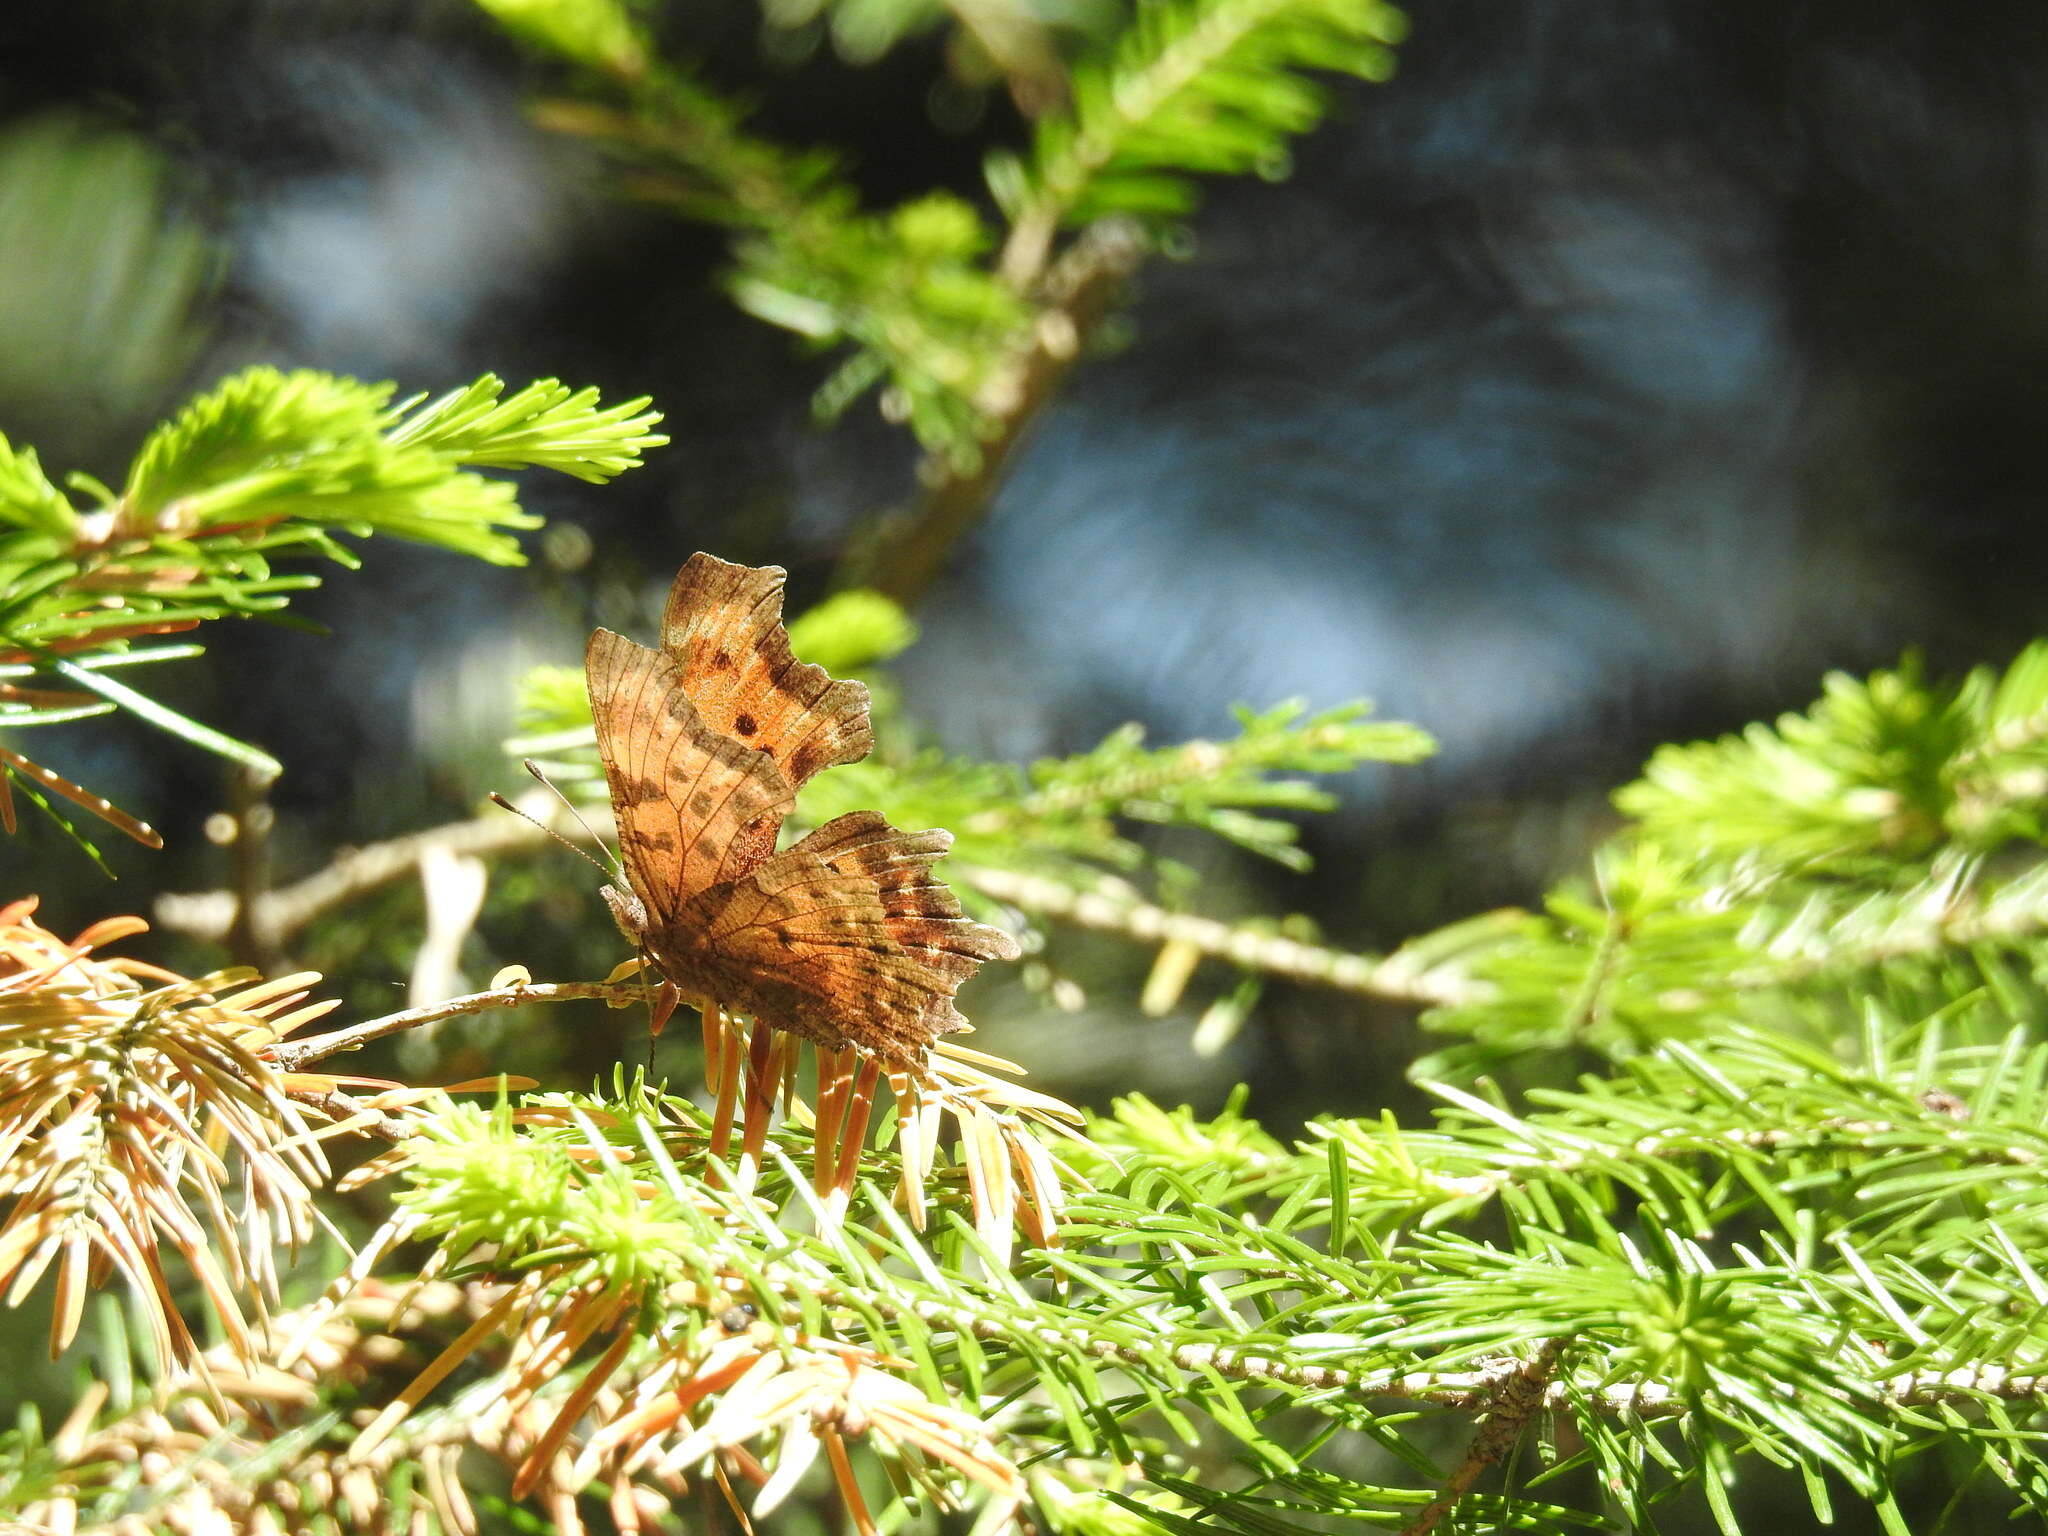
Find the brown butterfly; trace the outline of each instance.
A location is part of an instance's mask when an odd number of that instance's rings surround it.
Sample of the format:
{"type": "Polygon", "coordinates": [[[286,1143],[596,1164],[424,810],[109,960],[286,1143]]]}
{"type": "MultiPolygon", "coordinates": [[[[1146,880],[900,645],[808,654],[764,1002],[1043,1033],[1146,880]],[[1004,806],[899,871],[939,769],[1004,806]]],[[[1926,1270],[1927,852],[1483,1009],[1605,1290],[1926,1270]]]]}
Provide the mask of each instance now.
{"type": "Polygon", "coordinates": [[[685,999],[709,1001],[832,1048],[851,1045],[890,1061],[920,1063],[935,1036],[966,1027],[953,1002],[956,989],[986,960],[1016,958],[1019,949],[1008,933],[970,920],[931,867],[953,841],[945,830],[904,833],[870,810],[842,815],[777,853],[777,835],[800,787],[820,770],[866,757],[873,744],[866,687],[795,659],[781,619],[784,570],[731,564],[699,552],[681,568],[667,604],[659,652],[600,628],[587,646],[587,682],[630,892],[602,891],[619,925],[685,999]]]}

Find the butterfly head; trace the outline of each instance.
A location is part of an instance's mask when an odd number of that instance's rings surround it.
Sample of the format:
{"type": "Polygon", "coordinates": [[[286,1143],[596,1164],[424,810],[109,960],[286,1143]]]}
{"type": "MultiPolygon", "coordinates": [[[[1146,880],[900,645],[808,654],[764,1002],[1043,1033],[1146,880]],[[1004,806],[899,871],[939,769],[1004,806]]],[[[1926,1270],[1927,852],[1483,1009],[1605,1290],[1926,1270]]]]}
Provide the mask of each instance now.
{"type": "Polygon", "coordinates": [[[650,921],[644,904],[637,894],[628,889],[623,891],[615,886],[608,884],[600,888],[600,894],[621,932],[633,944],[644,947],[650,927],[650,921]]]}

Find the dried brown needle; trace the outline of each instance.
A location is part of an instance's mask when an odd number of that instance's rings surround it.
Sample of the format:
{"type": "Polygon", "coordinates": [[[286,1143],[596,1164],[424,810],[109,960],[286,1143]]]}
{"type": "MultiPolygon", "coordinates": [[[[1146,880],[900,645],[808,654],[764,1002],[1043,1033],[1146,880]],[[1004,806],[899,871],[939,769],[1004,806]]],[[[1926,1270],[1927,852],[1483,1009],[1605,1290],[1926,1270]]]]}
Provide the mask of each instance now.
{"type": "Polygon", "coordinates": [[[327,1171],[312,1129],[288,1094],[294,1083],[265,1065],[255,1052],[333,1005],[303,1005],[310,973],[264,982],[246,970],[189,980],[142,961],[98,958],[97,948],[147,929],[139,917],[108,918],[66,943],[34,922],[34,898],[0,907],[0,1184],[13,1198],[0,1225],[0,1294],[16,1305],[47,1275],[54,1275],[53,1356],[68,1347],[79,1330],[86,1294],[118,1273],[139,1300],[161,1360],[190,1363],[199,1357],[161,1258],[166,1248],[183,1259],[237,1356],[256,1357],[246,1305],[260,1324],[277,1288],[276,1250],[305,1242],[316,1220],[312,1197],[327,1171]]]}
{"type": "Polygon", "coordinates": [[[751,1191],[759,1178],[770,1119],[778,1104],[789,1121],[812,1128],[812,1182],[825,1223],[841,1224],[860,1172],[879,1087],[886,1080],[898,1106],[895,1130],[900,1169],[898,1198],[922,1231],[947,1118],[955,1125],[978,1233],[998,1261],[1007,1265],[1018,1227],[1036,1246],[1055,1244],[1069,1174],[1051,1152],[1045,1136],[1075,1136],[1083,1118],[1071,1105],[1018,1084],[1022,1066],[942,1039],[918,1060],[884,1060],[853,1046],[817,1047],[815,1105],[796,1095],[796,1055],[808,1042],[759,1022],[750,1025],[707,1003],[704,1008],[706,1084],[713,1107],[709,1151],[715,1159],[728,1154],[736,1120],[742,1132],[737,1179],[742,1192],[751,1191]]]}

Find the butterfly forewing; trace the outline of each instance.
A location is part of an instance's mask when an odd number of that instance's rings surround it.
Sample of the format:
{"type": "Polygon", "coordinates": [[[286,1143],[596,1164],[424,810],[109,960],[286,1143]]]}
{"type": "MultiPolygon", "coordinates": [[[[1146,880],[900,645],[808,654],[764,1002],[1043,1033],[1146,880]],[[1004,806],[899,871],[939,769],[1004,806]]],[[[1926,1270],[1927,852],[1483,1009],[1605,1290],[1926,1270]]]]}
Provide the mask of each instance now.
{"type": "Polygon", "coordinates": [[[651,924],[668,922],[693,897],[717,883],[735,878],[772,851],[775,828],[791,806],[792,791],[769,757],[712,729],[693,706],[674,660],[602,628],[593,635],[586,654],[586,672],[599,744],[617,822],[622,862],[651,924]]]}
{"type": "Polygon", "coordinates": [[[789,786],[799,788],[819,770],[864,758],[873,746],[867,689],[859,682],[833,679],[823,668],[795,659],[781,618],[785,572],[777,567],[751,568],[699,553],[685,563],[672,589],[664,617],[661,643],[680,666],[684,686],[701,715],[715,730],[773,756],[789,786]]]}

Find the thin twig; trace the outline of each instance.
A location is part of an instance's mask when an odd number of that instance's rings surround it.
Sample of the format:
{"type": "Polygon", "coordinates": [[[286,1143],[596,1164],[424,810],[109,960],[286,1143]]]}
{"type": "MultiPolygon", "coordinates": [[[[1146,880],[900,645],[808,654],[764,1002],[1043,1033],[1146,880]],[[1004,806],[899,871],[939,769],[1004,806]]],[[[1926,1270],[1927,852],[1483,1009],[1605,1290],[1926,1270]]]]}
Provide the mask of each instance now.
{"type": "Polygon", "coordinates": [[[400,1012],[306,1039],[276,1044],[264,1052],[265,1059],[279,1071],[300,1071],[308,1064],[360,1048],[376,1040],[443,1019],[532,1003],[587,999],[639,1001],[647,989],[639,982],[595,982],[591,983],[527,983],[487,990],[400,1012]]]}
{"type": "MultiPolygon", "coordinates": [[[[2048,931],[2048,911],[2038,904],[1998,903],[1999,893],[1983,904],[1959,903],[1924,921],[1900,920],[1866,938],[1852,939],[1829,949],[1821,938],[1813,946],[1785,956],[1770,956],[1772,963],[1734,972],[1728,978],[1730,985],[1744,991],[1792,985],[1836,972],[1871,969],[1895,960],[1971,948],[1981,944],[2010,945],[2048,931]]],[[[1690,1000],[1682,995],[1674,1000],[1682,1004],[1690,1000]]]]}
{"type": "Polygon", "coordinates": [[[956,881],[1031,913],[1148,942],[1175,942],[1253,970],[1410,1005],[1431,1006],[1472,1002],[1487,995],[1485,987],[1467,978],[1424,969],[1395,956],[1383,958],[1304,943],[1275,934],[1163,908],[1108,888],[1078,889],[1054,878],[951,863],[946,872],[956,881]]]}
{"type": "MultiPolygon", "coordinates": [[[[1162,1349],[1099,1337],[1080,1337],[1054,1324],[1036,1331],[1043,1344],[1072,1347],[1096,1358],[1156,1368],[1162,1358],[1181,1369],[1356,1399],[1398,1398],[1466,1412],[1481,1412],[1496,1408],[1505,1383],[1529,1371],[1532,1362],[1518,1357],[1487,1361],[1467,1370],[1358,1372],[1225,1345],[1187,1344],[1162,1349]]],[[[1988,1397],[2006,1401],[2048,1402],[2048,1372],[2018,1372],[1996,1364],[1979,1364],[1942,1371],[1921,1371],[1844,1383],[1845,1390],[1882,1408],[1964,1405],[1988,1397]]],[[[926,1301],[905,1304],[867,1289],[824,1284],[808,1278],[774,1283],[789,1296],[855,1306],[887,1319],[905,1314],[994,1343],[1016,1338],[1017,1322],[952,1302],[926,1301]]],[[[1656,1381],[1601,1383],[1552,1378],[1541,1379],[1533,1409],[1589,1411],[1605,1417],[1660,1418],[1681,1416],[1691,1410],[1692,1397],[1656,1381]]]]}
{"type": "Polygon", "coordinates": [[[380,1139],[395,1145],[416,1134],[417,1127],[385,1114],[350,1096],[337,1091],[308,1088],[294,1088],[287,1085],[286,1090],[289,1097],[320,1111],[337,1123],[348,1122],[356,1134],[380,1139]]]}
{"type": "Polygon", "coordinates": [[[280,973],[282,959],[272,935],[253,919],[266,903],[270,868],[270,835],[276,815],[267,798],[268,779],[251,766],[235,764],[227,770],[231,808],[227,821],[235,905],[224,940],[233,959],[240,964],[251,965],[266,976],[280,973]]]}
{"type": "MultiPolygon", "coordinates": [[[[947,873],[956,881],[1035,914],[1148,942],[1182,942],[1202,953],[1274,975],[1415,1006],[1468,1003],[1486,995],[1481,985],[1459,976],[1417,967],[1398,956],[1381,958],[1315,945],[1156,906],[1103,888],[1081,890],[1049,878],[948,862],[947,873]]],[[[486,858],[531,849],[544,840],[542,831],[517,817],[496,813],[345,852],[319,873],[265,895],[251,920],[280,945],[327,911],[414,875],[431,848],[486,858]]],[[[154,912],[161,926],[216,941],[225,936],[238,911],[233,893],[218,891],[160,896],[154,912]]],[[[577,842],[588,838],[564,816],[556,829],[577,842]]],[[[505,1001],[484,1002],[458,1012],[513,1005],[507,993],[505,1001]]],[[[590,813],[601,835],[607,823],[601,808],[590,813]]],[[[529,987],[523,1000],[544,1000],[540,989],[529,987]]],[[[562,992],[553,996],[606,996],[605,992],[562,992]]]]}

